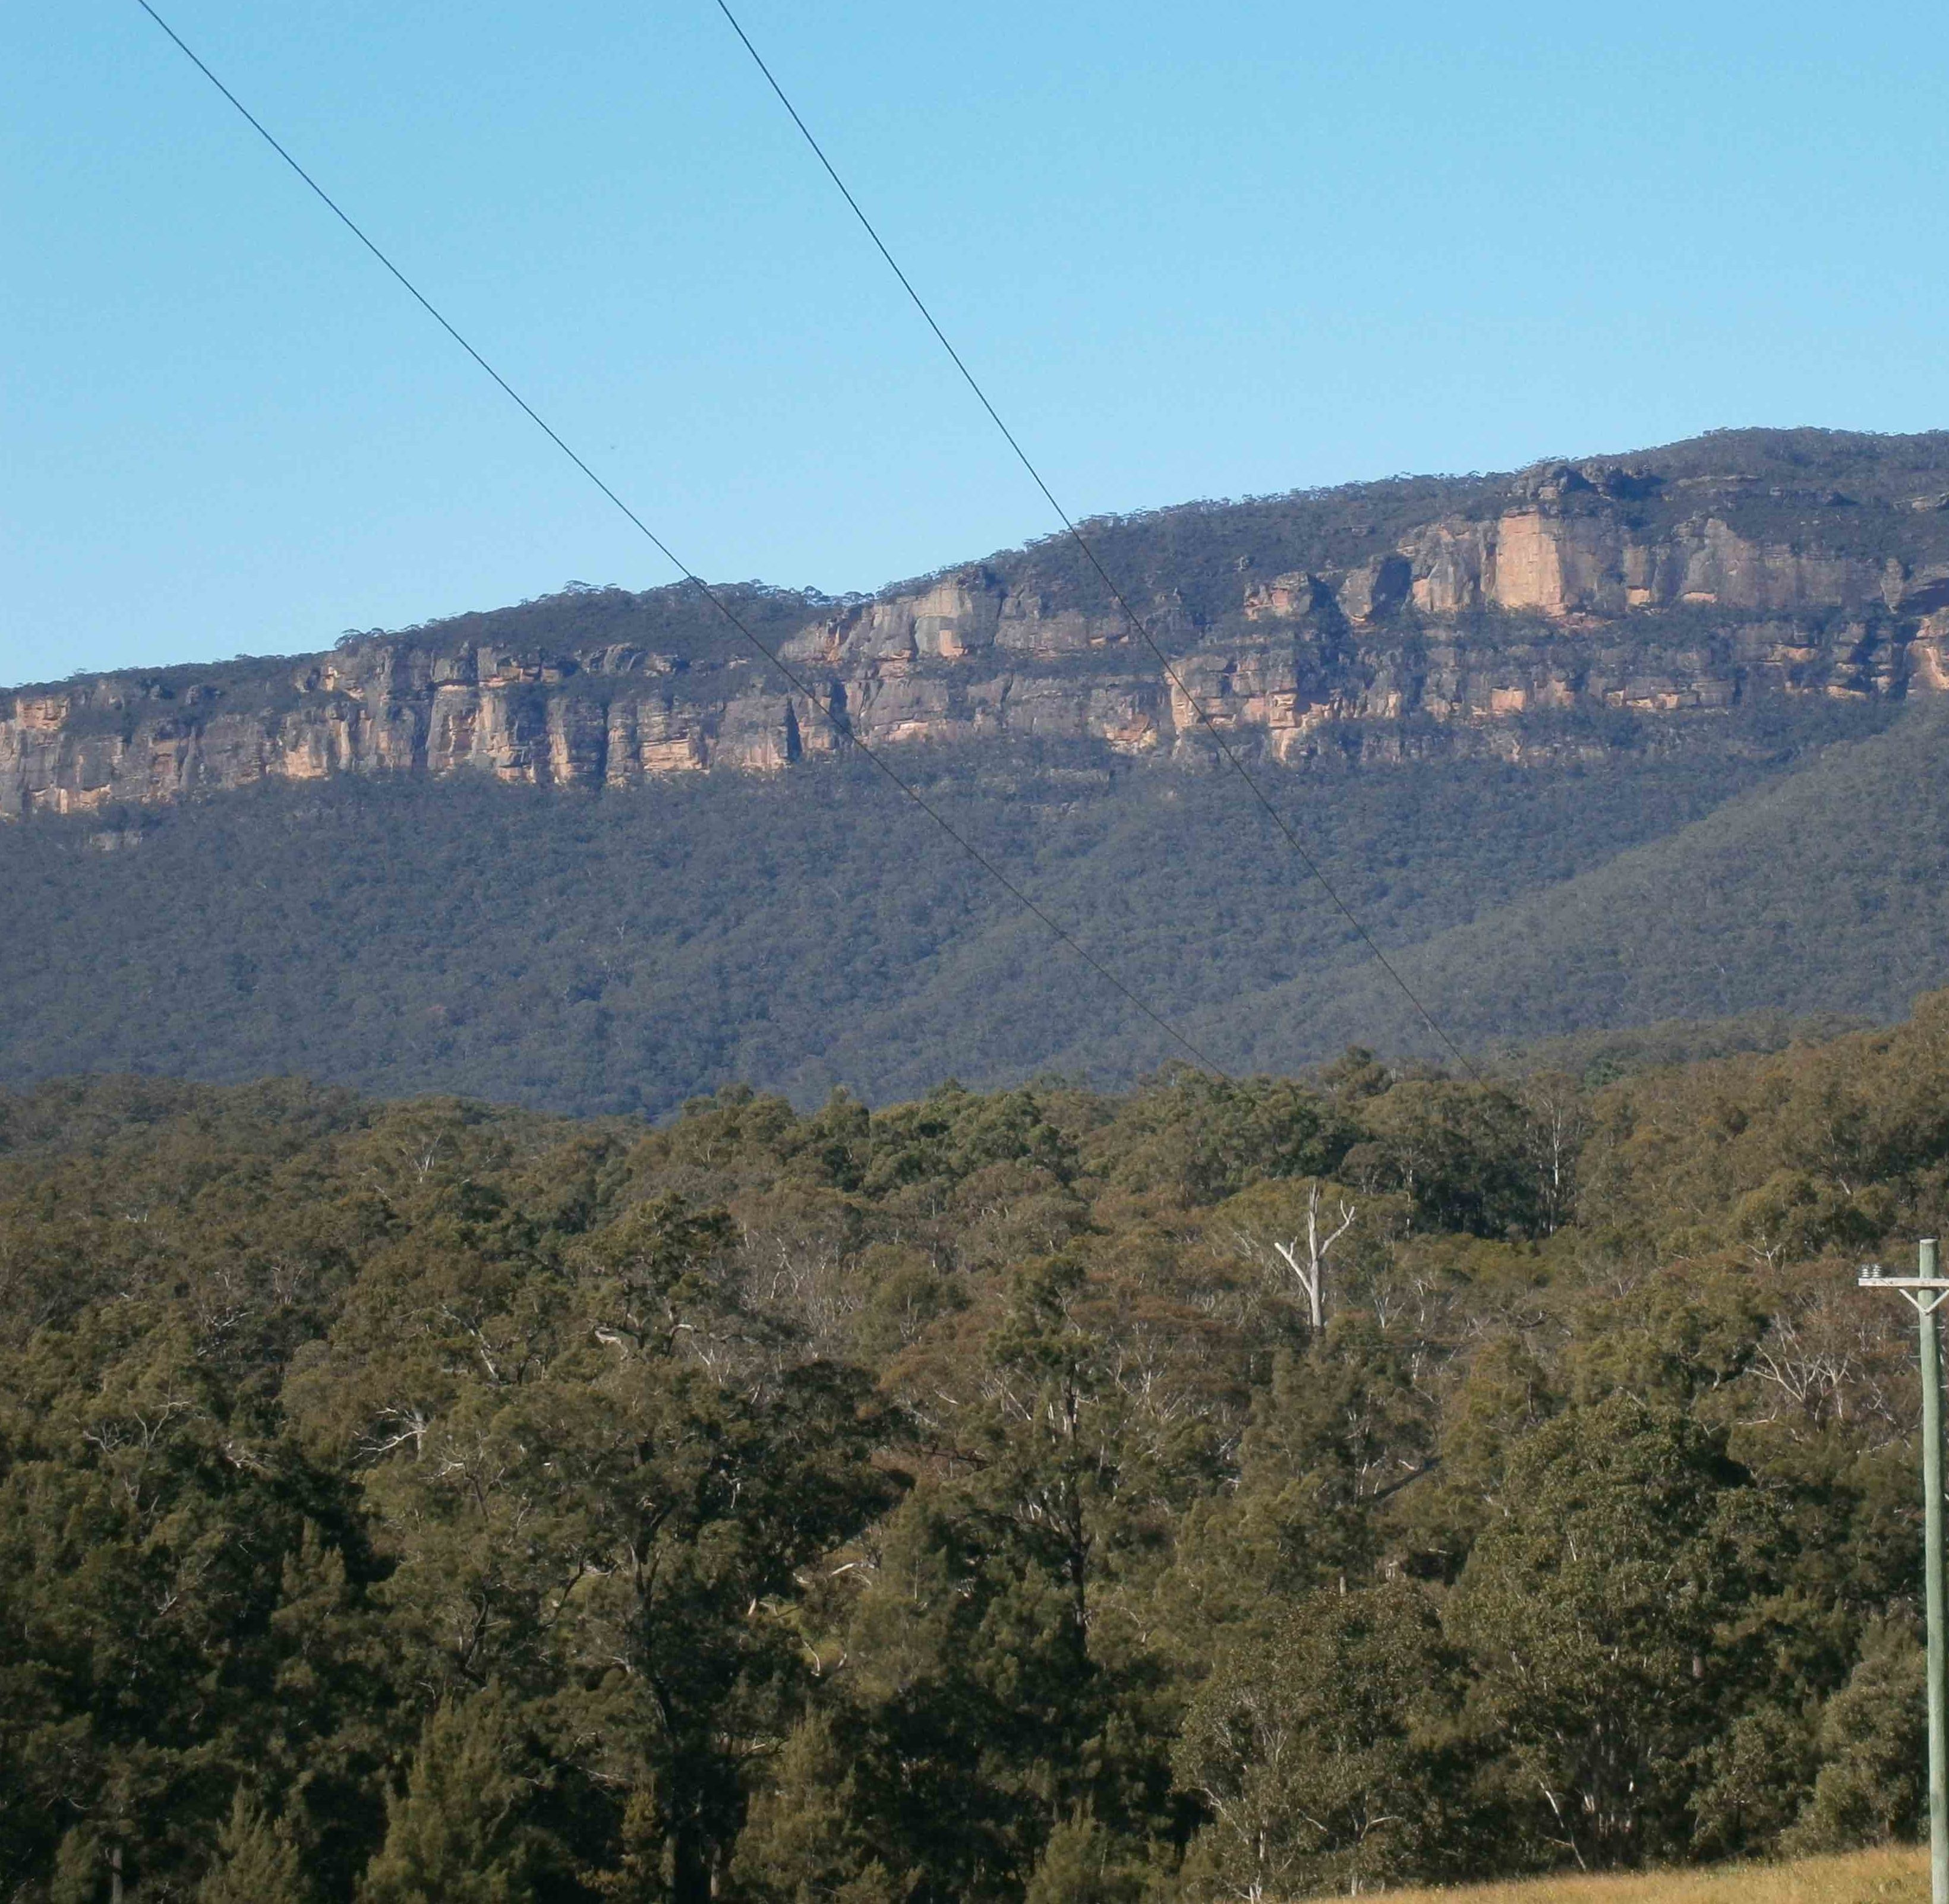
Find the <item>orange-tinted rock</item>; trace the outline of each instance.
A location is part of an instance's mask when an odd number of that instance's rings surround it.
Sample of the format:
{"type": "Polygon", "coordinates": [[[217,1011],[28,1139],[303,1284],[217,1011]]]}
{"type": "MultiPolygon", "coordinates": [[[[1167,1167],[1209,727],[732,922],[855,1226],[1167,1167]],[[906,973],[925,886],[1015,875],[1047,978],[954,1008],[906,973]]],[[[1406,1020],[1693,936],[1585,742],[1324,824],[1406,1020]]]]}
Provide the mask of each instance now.
{"type": "Polygon", "coordinates": [[[480,774],[534,786],[629,787],[664,775],[720,767],[776,772],[859,738],[891,747],[1034,736],[1094,739],[1133,754],[1192,748],[1208,723],[1236,747],[1297,763],[1331,744],[1382,762],[1444,747],[1534,758],[1530,716],[1580,707],[1629,709],[1648,716],[1707,714],[1766,694],[1874,697],[1949,691],[1949,561],[1850,554],[1733,526],[1754,520],[1736,479],[1684,479],[1649,508],[1658,479],[1625,467],[1549,465],[1513,479],[1481,515],[1441,515],[1351,565],[1253,579],[1240,558],[1234,595],[1197,622],[1167,589],[1138,604],[1174,658],[1173,682],[1117,612],[1078,610],[981,564],[871,600],[809,605],[781,649],[801,685],[790,685],[756,658],[685,664],[643,646],[360,635],[243,690],[219,677],[109,676],[0,696],[0,816],[79,812],[272,780],[312,781],[345,773],[480,774]]]}

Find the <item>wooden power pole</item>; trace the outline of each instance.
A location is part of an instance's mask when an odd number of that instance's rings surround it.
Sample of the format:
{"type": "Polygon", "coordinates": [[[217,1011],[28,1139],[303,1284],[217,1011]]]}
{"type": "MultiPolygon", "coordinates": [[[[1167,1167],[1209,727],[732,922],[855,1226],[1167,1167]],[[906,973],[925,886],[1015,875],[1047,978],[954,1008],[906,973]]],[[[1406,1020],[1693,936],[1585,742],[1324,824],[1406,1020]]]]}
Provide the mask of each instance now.
{"type": "Polygon", "coordinates": [[[1939,1272],[1937,1239],[1920,1240],[1917,1273],[1913,1277],[1884,1277],[1878,1264],[1866,1266],[1859,1277],[1860,1287],[1895,1289],[1911,1303],[1918,1317],[1922,1388],[1929,1788],[1932,1904],[1949,1904],[1949,1688],[1945,1688],[1945,1607],[1941,1359],[1937,1313],[1949,1293],[1949,1280],[1939,1272]]]}

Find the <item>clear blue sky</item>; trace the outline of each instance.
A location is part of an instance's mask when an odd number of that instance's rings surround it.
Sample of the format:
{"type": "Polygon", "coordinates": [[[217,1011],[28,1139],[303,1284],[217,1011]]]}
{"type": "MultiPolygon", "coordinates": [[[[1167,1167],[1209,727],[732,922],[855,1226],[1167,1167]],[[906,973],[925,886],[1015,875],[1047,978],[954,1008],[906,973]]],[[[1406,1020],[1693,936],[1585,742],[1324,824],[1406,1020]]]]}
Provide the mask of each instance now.
{"type": "MultiPolygon", "coordinates": [[[[1698,5],[1518,8],[1428,5],[741,0],[745,23],[1062,495],[1086,512],[1417,471],[1503,467],[1755,422],[1910,430],[1949,423],[1949,55],[1939,7],[1698,5]]],[[[168,0],[176,26],[696,569],[713,577],[863,589],[1046,532],[1046,510],[937,353],[709,1],[168,0]]],[[[0,683],[114,666],[319,648],[342,632],[521,599],[575,579],[648,586],[667,572],[256,141],[130,0],[8,8],[0,31],[0,172],[5,214],[0,683]]]]}

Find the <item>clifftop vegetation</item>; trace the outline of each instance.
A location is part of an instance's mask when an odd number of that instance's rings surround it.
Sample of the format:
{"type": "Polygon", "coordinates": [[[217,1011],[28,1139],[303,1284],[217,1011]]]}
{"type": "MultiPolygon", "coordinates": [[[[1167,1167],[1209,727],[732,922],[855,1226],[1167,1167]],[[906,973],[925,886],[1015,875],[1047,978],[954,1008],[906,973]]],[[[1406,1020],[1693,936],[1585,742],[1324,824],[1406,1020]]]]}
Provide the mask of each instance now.
{"type": "Polygon", "coordinates": [[[1586,1086],[1559,1072],[1480,1086],[1348,1054],[1304,1080],[1164,1074],[1121,1096],[1056,1082],[984,1095],[952,1084],[876,1112],[841,1094],[810,1113],[741,1086],[692,1103],[662,1129],[425,1099],[387,1104],[294,1082],[221,1089],[135,1079],[51,1083],[0,1101],[0,1881],[23,1899],[95,1896],[113,1863],[132,1898],[855,1900],[1275,1899],[1469,1874],[1694,1860],[1884,1841],[1913,1831],[1919,1775],[1913,1380],[1904,1312],[1854,1290],[1854,1267],[1949,1218],[1949,994],[1898,1027],[1586,1086]]]}
{"type": "MultiPolygon", "coordinates": [[[[1522,476],[1472,474],[1457,477],[1410,476],[1260,497],[1217,499],[1090,519],[1080,525],[1114,576],[1151,607],[1170,600],[1208,620],[1232,611],[1241,568],[1268,576],[1292,570],[1350,567],[1388,551],[1409,531],[1443,515],[1490,516],[1523,495],[1522,476]]],[[[1727,429],[1648,450],[1581,460],[1630,472],[1640,485],[1636,499],[1648,515],[1696,508],[1704,501],[1739,511],[1742,526],[1760,533],[1813,533],[1826,545],[1879,553],[1949,551],[1949,516],[1914,508],[1949,492],[1949,431],[1893,435],[1809,429],[1727,429]]],[[[639,592],[575,583],[535,601],[437,620],[406,632],[436,648],[480,640],[515,646],[635,641],[703,659],[747,651],[695,590],[675,585],[639,592]]],[[[1052,607],[1099,611],[1111,607],[1100,579],[1065,533],[989,554],[978,563],[1023,592],[1046,595],[1052,607]]],[[[860,599],[752,583],[725,585],[738,608],[768,638],[835,605],[860,599]]],[[[966,564],[887,583],[881,595],[914,594],[966,564]]]]}

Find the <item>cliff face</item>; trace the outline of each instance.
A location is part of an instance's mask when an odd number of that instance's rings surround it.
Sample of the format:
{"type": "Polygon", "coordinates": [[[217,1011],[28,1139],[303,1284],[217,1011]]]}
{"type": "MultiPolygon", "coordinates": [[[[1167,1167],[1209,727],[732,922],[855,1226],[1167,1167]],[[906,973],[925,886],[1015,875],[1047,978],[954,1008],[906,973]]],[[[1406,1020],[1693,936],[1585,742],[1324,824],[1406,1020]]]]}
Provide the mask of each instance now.
{"type": "MultiPolygon", "coordinates": [[[[1560,747],[1523,716],[1585,708],[1683,717],[1770,695],[1900,696],[1949,691],[1949,517],[1937,492],[1870,499],[1763,484],[1739,472],[1667,478],[1654,465],[1555,465],[1468,492],[1468,505],[1380,535],[1367,523],[1313,535],[1318,559],[1273,573],[1251,545],[1229,555],[1212,581],[1224,511],[1172,526],[1136,601],[1198,704],[1239,745],[1282,763],[1333,746],[1379,760],[1441,749],[1546,758],[1560,747]],[[1173,563],[1203,578],[1189,590],[1173,584],[1173,563]]],[[[351,637],[328,654],[283,663],[106,676],[0,695],[0,816],[82,811],[252,783],[364,772],[486,775],[542,786],[623,787],[713,766],[772,772],[843,744],[832,723],[878,746],[1009,735],[1093,738],[1128,752],[1193,755],[1204,746],[1196,713],[1113,610],[1040,576],[1027,556],[1002,558],[866,601],[767,597],[784,652],[822,705],[785,689],[763,662],[693,642],[592,639],[569,627],[568,597],[505,613],[502,633],[450,628],[351,637]]]]}

